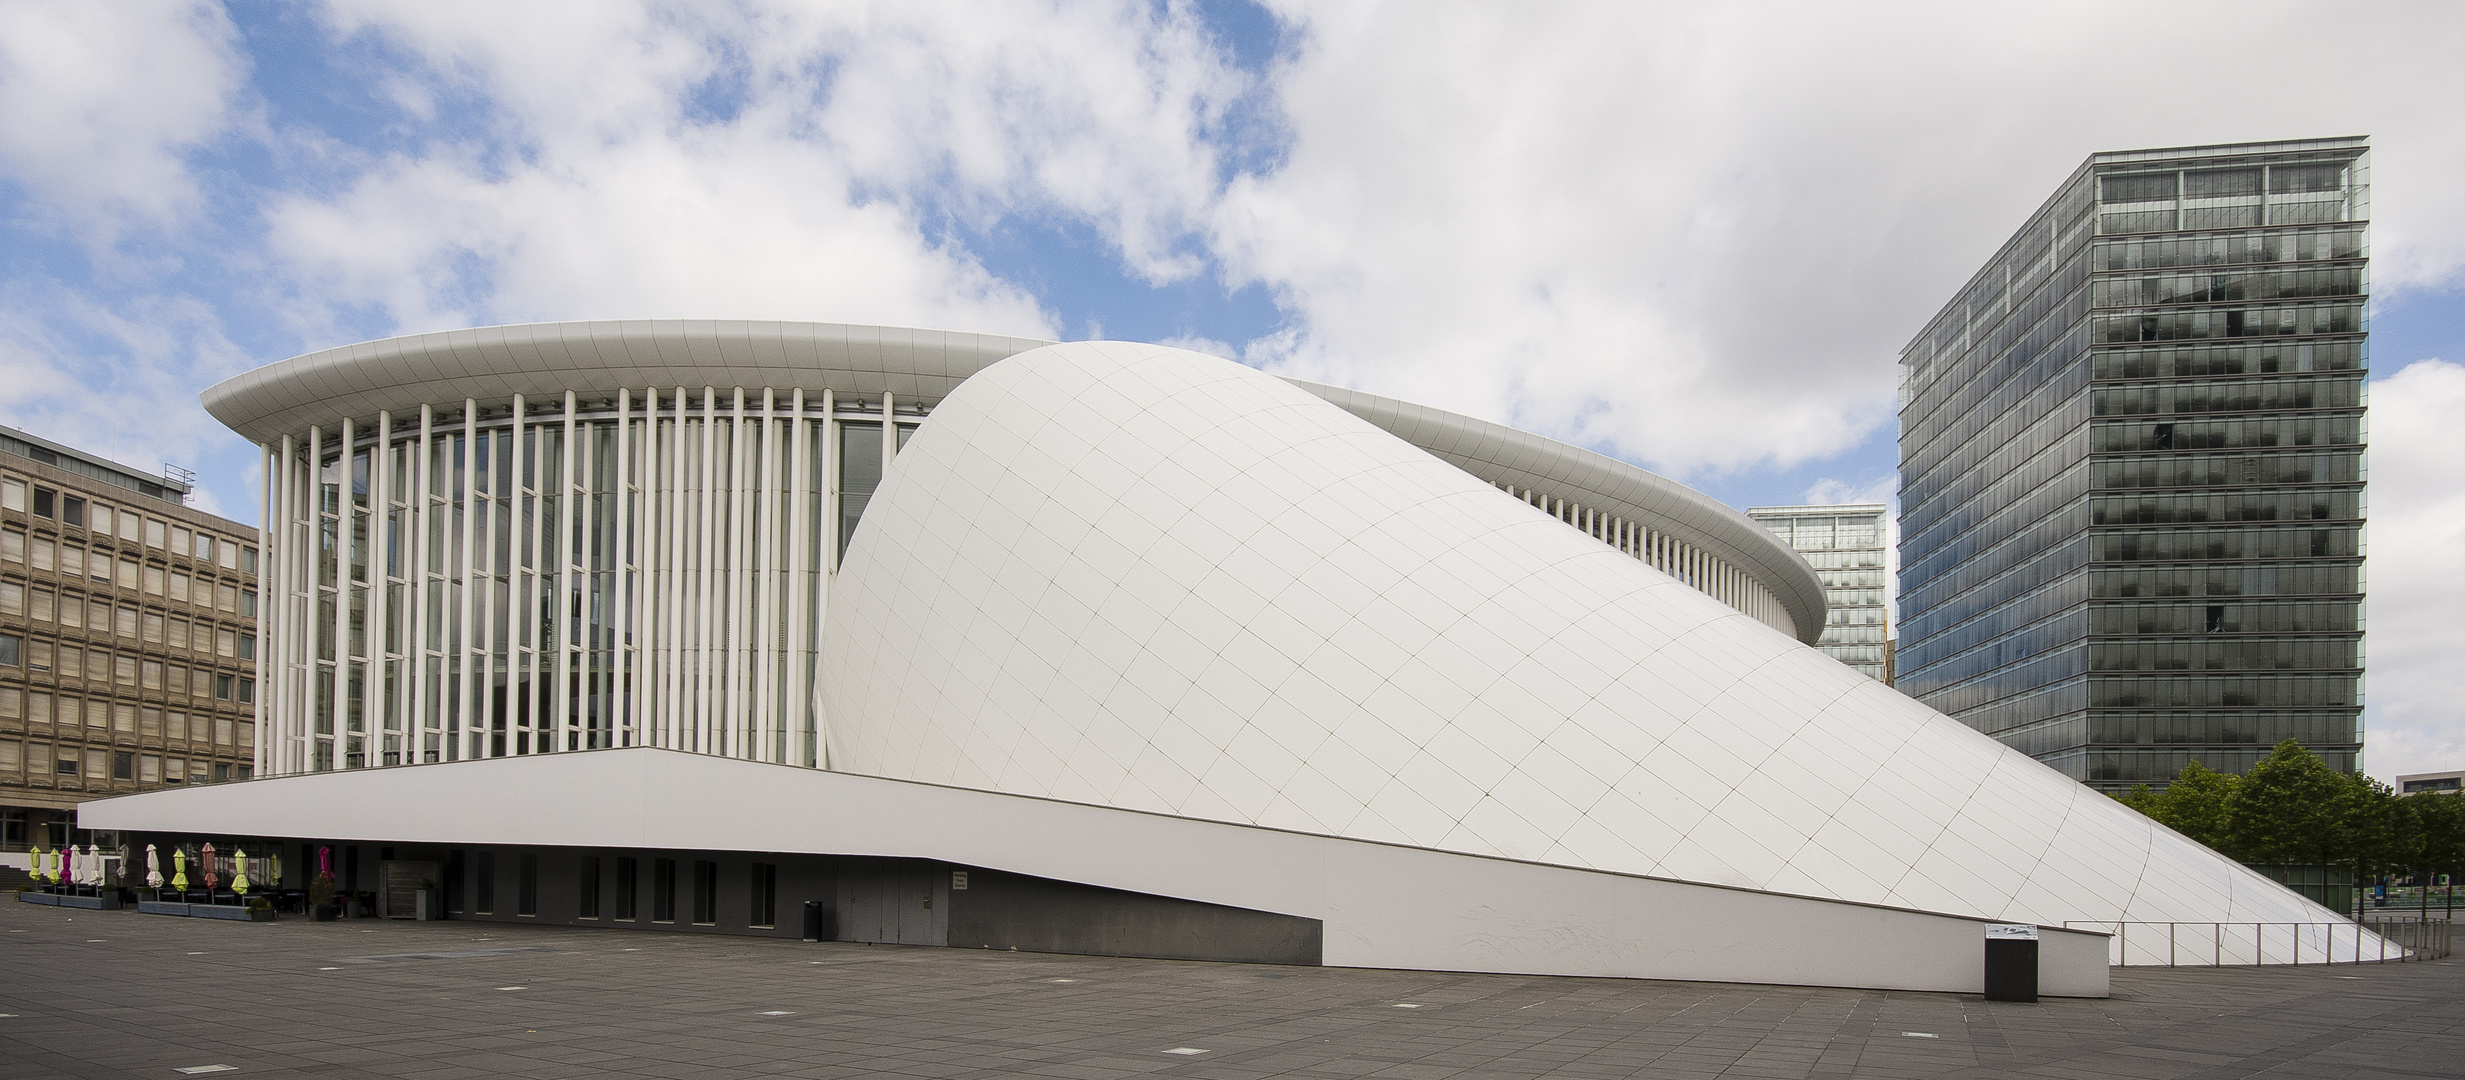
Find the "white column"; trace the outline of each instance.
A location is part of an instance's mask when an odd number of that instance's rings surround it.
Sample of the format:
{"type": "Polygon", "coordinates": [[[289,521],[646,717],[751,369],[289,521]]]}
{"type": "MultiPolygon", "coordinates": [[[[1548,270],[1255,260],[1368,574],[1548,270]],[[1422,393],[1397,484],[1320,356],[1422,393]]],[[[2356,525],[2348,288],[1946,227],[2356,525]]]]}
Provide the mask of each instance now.
{"type": "Polygon", "coordinates": [[[574,636],[572,567],[575,557],[578,496],[575,483],[577,459],[582,455],[577,439],[575,419],[576,401],[574,391],[566,390],[563,402],[563,450],[560,463],[558,519],[553,533],[556,565],[554,613],[555,640],[554,687],[554,720],[552,750],[561,751],[568,748],[573,725],[571,683],[574,636]]]}
{"type": "MultiPolygon", "coordinates": [[[[434,662],[428,652],[429,568],[430,493],[432,484],[433,407],[424,403],[420,410],[420,424],[414,466],[411,528],[414,550],[406,600],[411,606],[412,632],[408,650],[415,722],[413,735],[420,743],[419,753],[424,761],[429,732],[429,674],[434,662]]],[[[450,759],[440,749],[439,760],[450,759]]]]}
{"type": "Polygon", "coordinates": [[[811,477],[809,472],[810,434],[804,391],[797,389],[792,400],[789,439],[789,493],[784,505],[789,516],[784,581],[787,614],[785,710],[782,721],[787,727],[787,761],[803,766],[815,757],[812,736],[806,729],[806,718],[810,718],[806,626],[812,568],[810,558],[811,477]]]}
{"type": "Polygon", "coordinates": [[[292,535],[295,516],[295,443],[287,433],[280,442],[279,473],[273,476],[277,504],[266,516],[274,542],[268,545],[264,567],[271,572],[260,576],[260,619],[276,632],[268,636],[271,647],[262,652],[259,666],[261,697],[278,703],[271,711],[272,725],[260,724],[257,740],[262,772],[289,773],[300,767],[289,749],[304,721],[305,709],[292,682],[296,658],[305,647],[301,636],[306,624],[292,613],[293,568],[299,546],[292,535]]]}
{"type": "Polygon", "coordinates": [[[398,718],[386,694],[387,674],[391,669],[386,643],[389,583],[385,565],[395,546],[386,526],[392,517],[392,424],[389,410],[378,413],[378,435],[372,451],[372,487],[369,511],[369,531],[371,550],[369,557],[367,639],[368,672],[365,689],[370,745],[368,751],[376,764],[384,764],[384,744],[389,734],[399,728],[398,718]]]}
{"type": "Polygon", "coordinates": [[[493,750],[485,726],[474,722],[473,701],[476,588],[474,577],[477,509],[476,486],[476,401],[467,397],[462,406],[463,443],[459,466],[462,521],[459,550],[462,588],[454,616],[460,641],[454,664],[450,665],[455,675],[456,737],[462,740],[465,752],[472,757],[489,756],[493,750]]]}
{"type": "Polygon", "coordinates": [[[777,700],[779,669],[777,652],[783,599],[778,583],[778,536],[781,512],[776,401],[774,389],[763,389],[757,450],[758,532],[754,539],[755,576],[751,592],[754,602],[748,613],[755,621],[753,640],[758,651],[755,673],[757,760],[785,761],[785,742],[777,700]]]}
{"type": "Polygon", "coordinates": [[[536,608],[538,534],[540,526],[535,482],[526,482],[526,465],[535,468],[536,453],[525,443],[534,434],[527,423],[527,396],[517,393],[513,398],[510,429],[512,448],[509,518],[515,534],[509,538],[507,559],[508,595],[504,625],[508,671],[507,703],[510,750],[519,750],[520,730],[527,725],[536,751],[538,717],[536,711],[536,640],[527,649],[523,644],[524,622],[536,608]]]}
{"type": "Polygon", "coordinates": [[[616,456],[614,535],[609,538],[609,549],[615,564],[611,578],[614,590],[606,620],[610,635],[612,672],[607,710],[610,746],[632,746],[636,720],[633,704],[638,695],[629,692],[633,673],[627,650],[632,643],[634,575],[632,571],[632,554],[636,532],[633,512],[638,501],[633,498],[630,486],[634,475],[634,446],[630,388],[619,388],[618,397],[616,456]]]}
{"type": "Polygon", "coordinates": [[[675,392],[675,416],[668,453],[672,478],[671,490],[663,502],[669,540],[663,557],[665,602],[663,646],[666,657],[666,693],[663,709],[666,747],[689,750],[685,732],[689,721],[685,709],[686,670],[684,662],[684,593],[686,518],[688,492],[686,464],[687,405],[683,386],[675,392]]]}
{"type": "Polygon", "coordinates": [[[724,578],[728,602],[721,626],[726,639],[720,654],[725,664],[724,717],[728,734],[724,751],[731,756],[758,759],[747,693],[752,662],[753,612],[747,603],[751,571],[751,510],[756,494],[746,465],[751,439],[746,424],[744,389],[736,386],[732,393],[728,472],[729,533],[724,578]]]}
{"type": "Polygon", "coordinates": [[[702,401],[699,538],[696,547],[699,589],[694,606],[696,657],[693,748],[696,752],[725,753],[725,747],[718,741],[712,706],[714,667],[717,661],[711,648],[715,617],[714,544],[717,415],[714,387],[705,386],[702,401]]]}

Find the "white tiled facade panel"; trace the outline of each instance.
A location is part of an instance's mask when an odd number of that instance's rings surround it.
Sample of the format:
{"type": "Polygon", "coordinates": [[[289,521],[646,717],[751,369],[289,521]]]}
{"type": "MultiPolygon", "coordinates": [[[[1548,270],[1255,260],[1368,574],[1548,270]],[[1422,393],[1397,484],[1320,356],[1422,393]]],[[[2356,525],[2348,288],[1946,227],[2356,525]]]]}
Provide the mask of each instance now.
{"type": "Polygon", "coordinates": [[[986,368],[942,401],[884,478],[831,589],[819,679],[833,769],[1480,854],[2056,926],[2074,920],[2330,923],[2325,910],[1508,495],[1302,390],[1228,361],[1159,346],[1091,341],[1036,349],[986,368]]]}

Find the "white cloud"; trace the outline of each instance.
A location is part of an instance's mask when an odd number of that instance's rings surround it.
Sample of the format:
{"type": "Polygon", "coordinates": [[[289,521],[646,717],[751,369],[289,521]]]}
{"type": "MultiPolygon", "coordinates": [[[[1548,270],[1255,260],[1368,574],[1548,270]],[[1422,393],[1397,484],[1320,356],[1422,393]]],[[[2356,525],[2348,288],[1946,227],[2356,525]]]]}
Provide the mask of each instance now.
{"type": "Polygon", "coordinates": [[[1254,344],[1250,358],[1282,370],[1494,417],[1683,473],[1822,459],[1889,421],[1892,361],[1901,345],[2091,151],[2356,132],[2377,136],[2375,282],[2383,291],[2453,278],[2465,253],[2465,204],[2448,180],[2465,169],[2456,96],[2444,83],[2465,19],[2441,6],[2330,7],[2113,3],[2066,6],[1283,4],[1279,10],[1308,30],[1302,48],[1271,80],[1294,137],[1283,167],[1236,181],[1216,214],[1216,241],[1236,278],[1273,289],[1293,320],[1292,333],[1254,344]],[[2319,33],[2360,19],[2372,33],[2319,33]]]}
{"type": "Polygon", "coordinates": [[[107,246],[129,227],[163,224],[197,209],[200,194],[183,156],[229,127],[248,63],[237,51],[237,35],[221,7],[201,0],[129,0],[107,4],[25,2],[0,5],[0,175],[14,179],[61,217],[73,237],[107,246]]]}
{"type": "Polygon", "coordinates": [[[1006,216],[1056,215],[1090,224],[1119,246],[1129,271],[1156,283],[1186,277],[1199,267],[1184,240],[1215,186],[1215,153],[1204,137],[1245,84],[1184,13],[1132,5],[1074,5],[1062,9],[892,4],[825,10],[786,5],[724,12],[611,4],[549,10],[534,5],[343,5],[337,8],[337,30],[410,50],[445,88],[483,95],[492,109],[488,136],[385,162],[339,193],[295,195],[273,209],[275,252],[300,270],[301,318],[373,303],[405,330],[514,319],[660,315],[781,317],[910,324],[1059,336],[1034,296],[986,271],[937,221],[990,227],[1006,216]]]}
{"type": "Polygon", "coordinates": [[[2385,780],[2398,773],[2465,768],[2465,635],[2457,615],[2465,609],[2465,433],[2465,364],[2432,359],[2415,362],[2373,385],[2370,405],[2368,599],[2368,718],[2365,765],[2385,780]]]}

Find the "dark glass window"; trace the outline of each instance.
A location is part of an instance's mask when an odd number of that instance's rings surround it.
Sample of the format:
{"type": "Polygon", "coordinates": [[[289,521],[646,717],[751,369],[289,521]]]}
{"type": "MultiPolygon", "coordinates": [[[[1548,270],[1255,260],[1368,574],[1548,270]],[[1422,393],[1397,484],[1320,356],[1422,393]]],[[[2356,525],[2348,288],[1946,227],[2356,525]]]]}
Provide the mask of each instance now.
{"type": "Polygon", "coordinates": [[[595,919],[599,917],[601,882],[600,858],[586,855],[578,860],[576,913],[578,918],[595,919]]]}
{"type": "Polygon", "coordinates": [[[478,914],[493,914],[495,906],[495,860],[493,851],[482,851],[476,856],[474,912],[478,914]]]}
{"type": "Polygon", "coordinates": [[[657,922],[671,922],[675,921],[676,899],[676,859],[655,859],[654,864],[654,879],[652,885],[652,921],[657,922]]]}
{"type": "Polygon", "coordinates": [[[536,916],[538,912],[538,859],[535,853],[525,851],[518,856],[517,915],[536,916]]]}
{"type": "Polygon", "coordinates": [[[615,868],[615,907],[614,918],[621,920],[632,920],[636,918],[636,907],[638,892],[638,860],[632,857],[617,857],[615,868]]]}
{"type": "Polygon", "coordinates": [[[693,899],[693,922],[697,924],[712,924],[716,923],[717,897],[717,865],[716,861],[698,860],[694,864],[693,899]]]}
{"type": "Polygon", "coordinates": [[[766,863],[752,863],[749,879],[749,925],[757,927],[769,927],[776,925],[776,865],[766,863]]]}

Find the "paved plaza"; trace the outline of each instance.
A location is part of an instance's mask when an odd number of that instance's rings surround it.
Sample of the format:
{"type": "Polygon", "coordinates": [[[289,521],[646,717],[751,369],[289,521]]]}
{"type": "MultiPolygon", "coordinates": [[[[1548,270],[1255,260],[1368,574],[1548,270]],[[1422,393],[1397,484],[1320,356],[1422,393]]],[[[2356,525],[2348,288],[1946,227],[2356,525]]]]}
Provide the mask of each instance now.
{"type": "Polygon", "coordinates": [[[2111,1000],[2002,1004],[1970,996],[1662,982],[1258,966],[760,940],[672,933],[385,921],[237,923],[9,904],[0,915],[0,1077],[177,1077],[199,1066],[232,1066],[229,1076],[544,1077],[1212,1077],[1856,1077],[2407,1078],[2465,1075],[2465,963],[2116,972],[2111,1000]]]}

